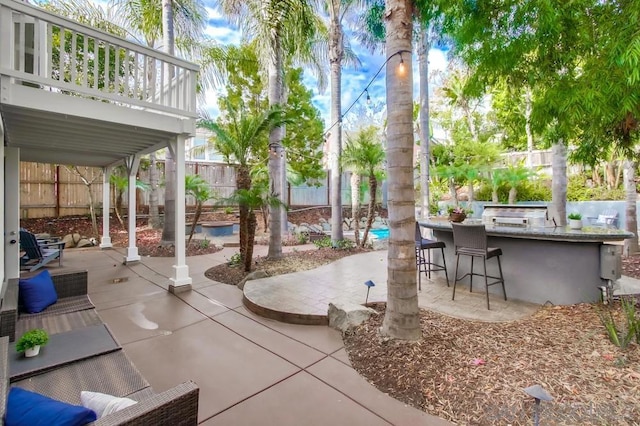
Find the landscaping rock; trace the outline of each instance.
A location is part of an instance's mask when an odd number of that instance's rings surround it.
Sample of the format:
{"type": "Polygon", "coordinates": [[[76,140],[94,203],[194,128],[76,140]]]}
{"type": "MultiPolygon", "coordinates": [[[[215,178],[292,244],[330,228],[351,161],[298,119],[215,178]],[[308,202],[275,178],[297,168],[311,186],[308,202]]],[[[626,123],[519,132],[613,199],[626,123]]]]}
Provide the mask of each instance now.
{"type": "Polygon", "coordinates": [[[83,238],[76,244],[76,248],[89,247],[94,246],[94,245],[89,239],[83,238]]]}
{"type": "Polygon", "coordinates": [[[257,279],[264,278],[268,277],[268,275],[265,271],[259,270],[255,270],[257,271],[252,272],[246,276],[243,280],[238,283],[237,286],[242,291],[247,281],[257,279]]]}
{"type": "Polygon", "coordinates": [[[329,303],[328,312],[329,327],[345,332],[348,328],[357,326],[369,318],[371,315],[376,313],[376,311],[370,308],[358,304],[346,302],[334,302],[329,303]]]}
{"type": "Polygon", "coordinates": [[[74,234],[68,234],[63,237],[62,241],[65,242],[65,247],[66,249],[71,248],[75,248],[77,244],[82,238],[80,234],[76,233],[74,234]]]}

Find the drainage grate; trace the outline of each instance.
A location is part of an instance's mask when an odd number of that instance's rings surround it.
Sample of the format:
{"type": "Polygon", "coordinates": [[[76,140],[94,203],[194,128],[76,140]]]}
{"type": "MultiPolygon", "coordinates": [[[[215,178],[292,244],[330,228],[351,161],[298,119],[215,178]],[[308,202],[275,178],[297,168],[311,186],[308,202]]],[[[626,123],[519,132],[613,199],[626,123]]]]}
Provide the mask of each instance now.
{"type": "Polygon", "coordinates": [[[110,283],[116,284],[128,281],[128,277],[118,277],[120,278],[115,278],[109,281],[112,282],[110,283]]]}

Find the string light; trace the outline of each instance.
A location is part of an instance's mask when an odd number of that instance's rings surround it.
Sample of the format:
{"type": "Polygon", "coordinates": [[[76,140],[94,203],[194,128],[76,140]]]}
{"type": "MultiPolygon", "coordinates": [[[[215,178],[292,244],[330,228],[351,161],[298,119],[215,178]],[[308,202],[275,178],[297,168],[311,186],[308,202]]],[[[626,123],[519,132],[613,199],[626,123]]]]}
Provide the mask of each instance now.
{"type": "Polygon", "coordinates": [[[380,67],[362,91],[352,103],[331,126],[324,132],[323,136],[327,137],[328,134],[330,134],[330,130],[341,123],[345,115],[355,106],[362,96],[366,93],[366,100],[369,105],[371,99],[368,90],[369,86],[370,87],[389,61],[396,55],[400,55],[400,63],[397,71],[399,76],[403,76],[406,71],[406,66],[403,60],[402,53],[412,53],[408,50],[401,50],[391,55],[390,55],[380,67]]]}
{"type": "Polygon", "coordinates": [[[403,60],[402,53],[401,51],[400,54],[400,62],[397,69],[397,74],[402,77],[405,75],[406,71],[406,67],[403,60]]]}

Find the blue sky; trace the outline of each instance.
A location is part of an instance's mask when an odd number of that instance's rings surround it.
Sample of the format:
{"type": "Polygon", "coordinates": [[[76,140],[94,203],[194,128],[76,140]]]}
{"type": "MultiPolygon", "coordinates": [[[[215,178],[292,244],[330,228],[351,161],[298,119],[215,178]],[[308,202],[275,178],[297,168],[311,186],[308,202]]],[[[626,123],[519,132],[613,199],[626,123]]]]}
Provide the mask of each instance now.
{"type": "MultiPolygon", "coordinates": [[[[342,105],[343,113],[349,107],[362,92],[385,61],[384,54],[372,54],[353,41],[351,47],[358,56],[361,62],[361,66],[358,70],[344,68],[342,76],[342,105]]],[[[212,1],[206,1],[209,18],[209,23],[206,33],[213,39],[221,44],[240,44],[241,34],[233,28],[214,6],[212,1]]],[[[329,111],[331,94],[328,88],[322,93],[318,90],[317,81],[309,72],[305,72],[305,83],[308,88],[313,91],[313,102],[320,111],[327,127],[331,126],[329,111]]],[[[385,70],[382,71],[369,87],[368,91],[373,104],[379,103],[384,105],[385,99],[385,70]]],[[[439,49],[432,49],[429,54],[430,67],[431,71],[443,70],[446,66],[446,54],[439,49]]],[[[214,117],[217,111],[216,102],[216,90],[209,90],[206,95],[207,103],[206,107],[214,117]]],[[[413,65],[414,77],[414,93],[418,94],[417,65],[415,60],[413,65]]],[[[358,104],[366,105],[366,94],[359,99],[358,104]]]]}

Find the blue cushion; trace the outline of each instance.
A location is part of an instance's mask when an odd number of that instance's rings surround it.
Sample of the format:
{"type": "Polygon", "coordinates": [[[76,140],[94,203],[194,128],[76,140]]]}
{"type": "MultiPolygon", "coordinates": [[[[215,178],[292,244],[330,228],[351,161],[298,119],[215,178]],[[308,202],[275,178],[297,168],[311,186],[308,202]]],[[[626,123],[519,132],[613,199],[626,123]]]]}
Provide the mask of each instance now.
{"type": "Polygon", "coordinates": [[[97,419],[95,412],[86,408],[69,404],[49,398],[45,396],[16,387],[12,387],[9,392],[5,419],[5,426],[16,426],[27,425],[31,426],[48,425],[65,425],[74,426],[84,425],[97,419]]]}
{"type": "Polygon", "coordinates": [[[44,270],[39,274],[27,279],[19,279],[19,299],[22,304],[25,311],[29,313],[37,313],[42,311],[52,304],[57,303],[57,294],[51,277],[48,271],[44,270]]]}

